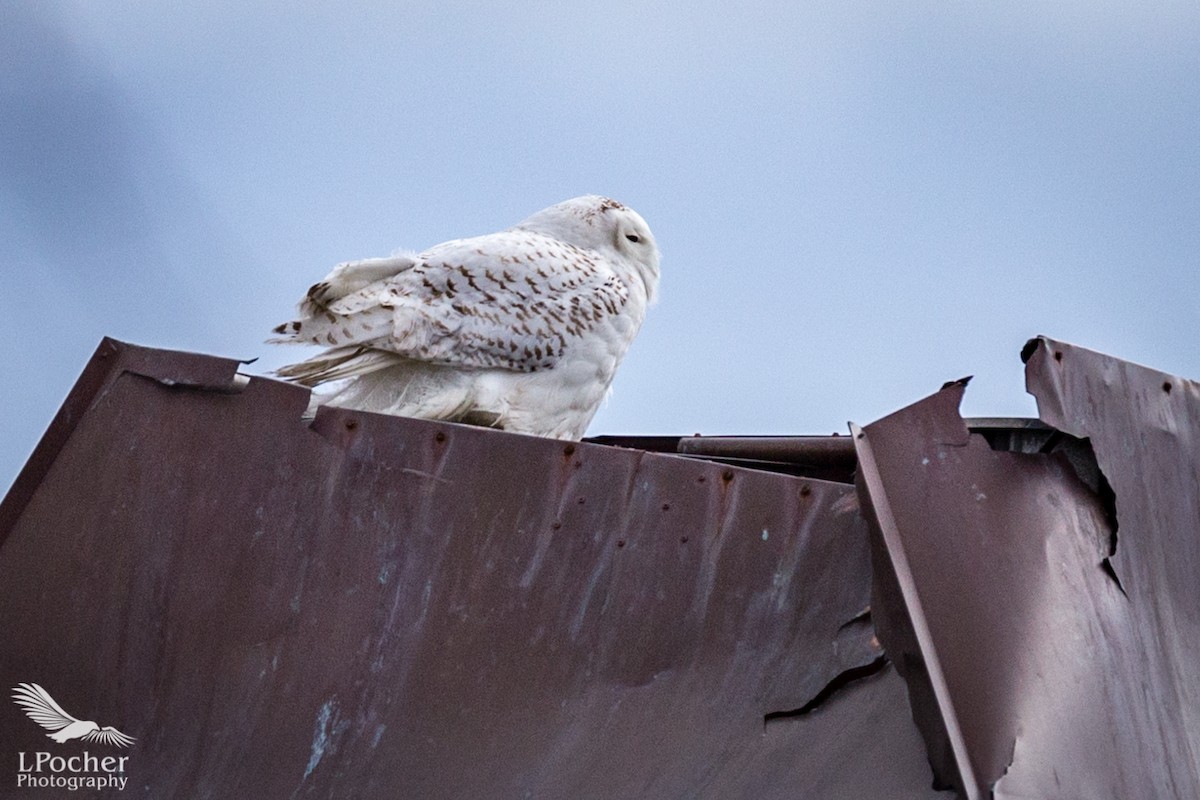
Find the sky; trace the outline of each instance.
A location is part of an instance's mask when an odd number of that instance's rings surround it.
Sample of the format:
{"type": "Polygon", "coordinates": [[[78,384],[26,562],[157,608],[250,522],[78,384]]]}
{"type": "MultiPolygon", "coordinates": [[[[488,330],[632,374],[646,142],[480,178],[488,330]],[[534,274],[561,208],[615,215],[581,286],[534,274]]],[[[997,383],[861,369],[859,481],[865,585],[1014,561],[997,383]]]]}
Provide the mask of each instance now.
{"type": "Polygon", "coordinates": [[[606,194],[633,207],[650,223],[662,251],[663,289],[589,434],[826,434],[870,422],[933,392],[945,381],[974,374],[962,411],[969,416],[1034,416],[1018,355],[1025,340],[1041,333],[1187,377],[1200,378],[1200,5],[1193,2],[784,2],[729,4],[381,2],[337,4],[215,1],[184,3],[7,0],[0,10],[0,234],[6,307],[0,323],[8,379],[0,386],[0,490],[12,482],[102,337],[258,361],[247,370],[259,374],[309,353],[262,343],[306,289],[337,263],[504,229],[545,206],[582,193],[606,194]]]}

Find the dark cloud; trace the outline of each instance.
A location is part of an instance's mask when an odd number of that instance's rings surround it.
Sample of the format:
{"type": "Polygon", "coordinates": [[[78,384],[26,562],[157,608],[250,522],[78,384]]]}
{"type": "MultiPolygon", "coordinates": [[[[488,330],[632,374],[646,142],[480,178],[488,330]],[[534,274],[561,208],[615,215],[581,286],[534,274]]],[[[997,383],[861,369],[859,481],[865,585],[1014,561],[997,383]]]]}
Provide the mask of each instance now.
{"type": "Polygon", "coordinates": [[[141,239],[150,228],[147,209],[138,187],[136,166],[148,147],[130,121],[133,114],[126,97],[95,63],[89,63],[44,5],[12,3],[0,9],[0,51],[5,53],[6,66],[0,79],[0,189],[39,249],[70,268],[79,250],[103,249],[141,239]]]}
{"type": "Polygon", "coordinates": [[[149,345],[203,350],[212,337],[212,321],[201,307],[206,270],[219,260],[227,272],[233,260],[225,236],[214,230],[191,182],[175,167],[172,152],[137,101],[111,73],[101,55],[71,34],[65,19],[51,3],[1,3],[0,8],[0,48],[6,65],[0,72],[0,226],[5,247],[0,255],[11,295],[18,298],[0,324],[0,335],[8,344],[11,374],[34,377],[0,386],[0,405],[9,415],[0,421],[0,488],[12,477],[101,337],[107,335],[149,345]]]}

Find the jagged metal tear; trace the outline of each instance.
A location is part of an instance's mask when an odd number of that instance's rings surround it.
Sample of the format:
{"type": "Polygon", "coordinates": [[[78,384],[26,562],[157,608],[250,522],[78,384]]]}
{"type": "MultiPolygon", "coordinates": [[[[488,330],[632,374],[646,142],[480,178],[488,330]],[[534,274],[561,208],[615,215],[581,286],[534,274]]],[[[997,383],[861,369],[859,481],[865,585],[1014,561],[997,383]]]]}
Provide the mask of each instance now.
{"type": "Polygon", "coordinates": [[[875,623],[886,650],[908,682],[913,709],[938,777],[968,797],[1102,798],[1200,796],[1196,759],[1200,688],[1195,658],[1188,656],[1200,619],[1197,459],[1193,440],[1200,427],[1200,395],[1195,384],[1049,340],[1027,347],[1029,389],[1037,396],[1043,420],[1094,446],[1102,477],[1111,482],[1115,503],[1087,484],[1065,451],[1050,455],[996,452],[979,436],[968,434],[957,409],[964,388],[959,383],[854,433],[859,453],[859,487],[875,536],[875,623]],[[1122,534],[1115,556],[1112,547],[1116,523],[1122,534]]]}

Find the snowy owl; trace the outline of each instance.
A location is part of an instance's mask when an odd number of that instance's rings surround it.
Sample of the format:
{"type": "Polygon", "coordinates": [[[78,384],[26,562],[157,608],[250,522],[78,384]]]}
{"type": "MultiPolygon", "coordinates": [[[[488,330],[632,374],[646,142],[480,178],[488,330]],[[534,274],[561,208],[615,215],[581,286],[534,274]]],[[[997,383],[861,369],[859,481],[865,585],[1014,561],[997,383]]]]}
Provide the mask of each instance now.
{"type": "Polygon", "coordinates": [[[587,195],[552,205],[505,231],[438,244],[418,254],[406,253],[339,264],[324,280],[312,286],[299,304],[300,318],[276,327],[273,342],[312,344],[328,347],[322,354],[276,371],[280,376],[306,386],[352,379],[320,403],[398,415],[486,425],[508,431],[561,439],[579,440],[608,392],[616,370],[656,297],[659,280],[659,251],[646,222],[634,210],[606,197],[587,195]]]}

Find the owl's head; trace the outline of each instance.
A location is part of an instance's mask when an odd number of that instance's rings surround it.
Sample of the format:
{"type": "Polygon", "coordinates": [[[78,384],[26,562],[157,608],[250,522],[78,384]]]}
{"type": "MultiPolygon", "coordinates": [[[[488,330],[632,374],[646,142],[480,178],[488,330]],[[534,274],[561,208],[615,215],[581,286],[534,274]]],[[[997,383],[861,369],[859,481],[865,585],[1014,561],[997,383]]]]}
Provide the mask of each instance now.
{"type": "Polygon", "coordinates": [[[636,211],[612,199],[597,195],[585,195],[561,202],[540,211],[518,224],[516,228],[550,236],[583,249],[595,250],[610,256],[614,255],[632,264],[645,284],[649,301],[655,300],[659,278],[659,249],[647,223],[636,211]]]}

